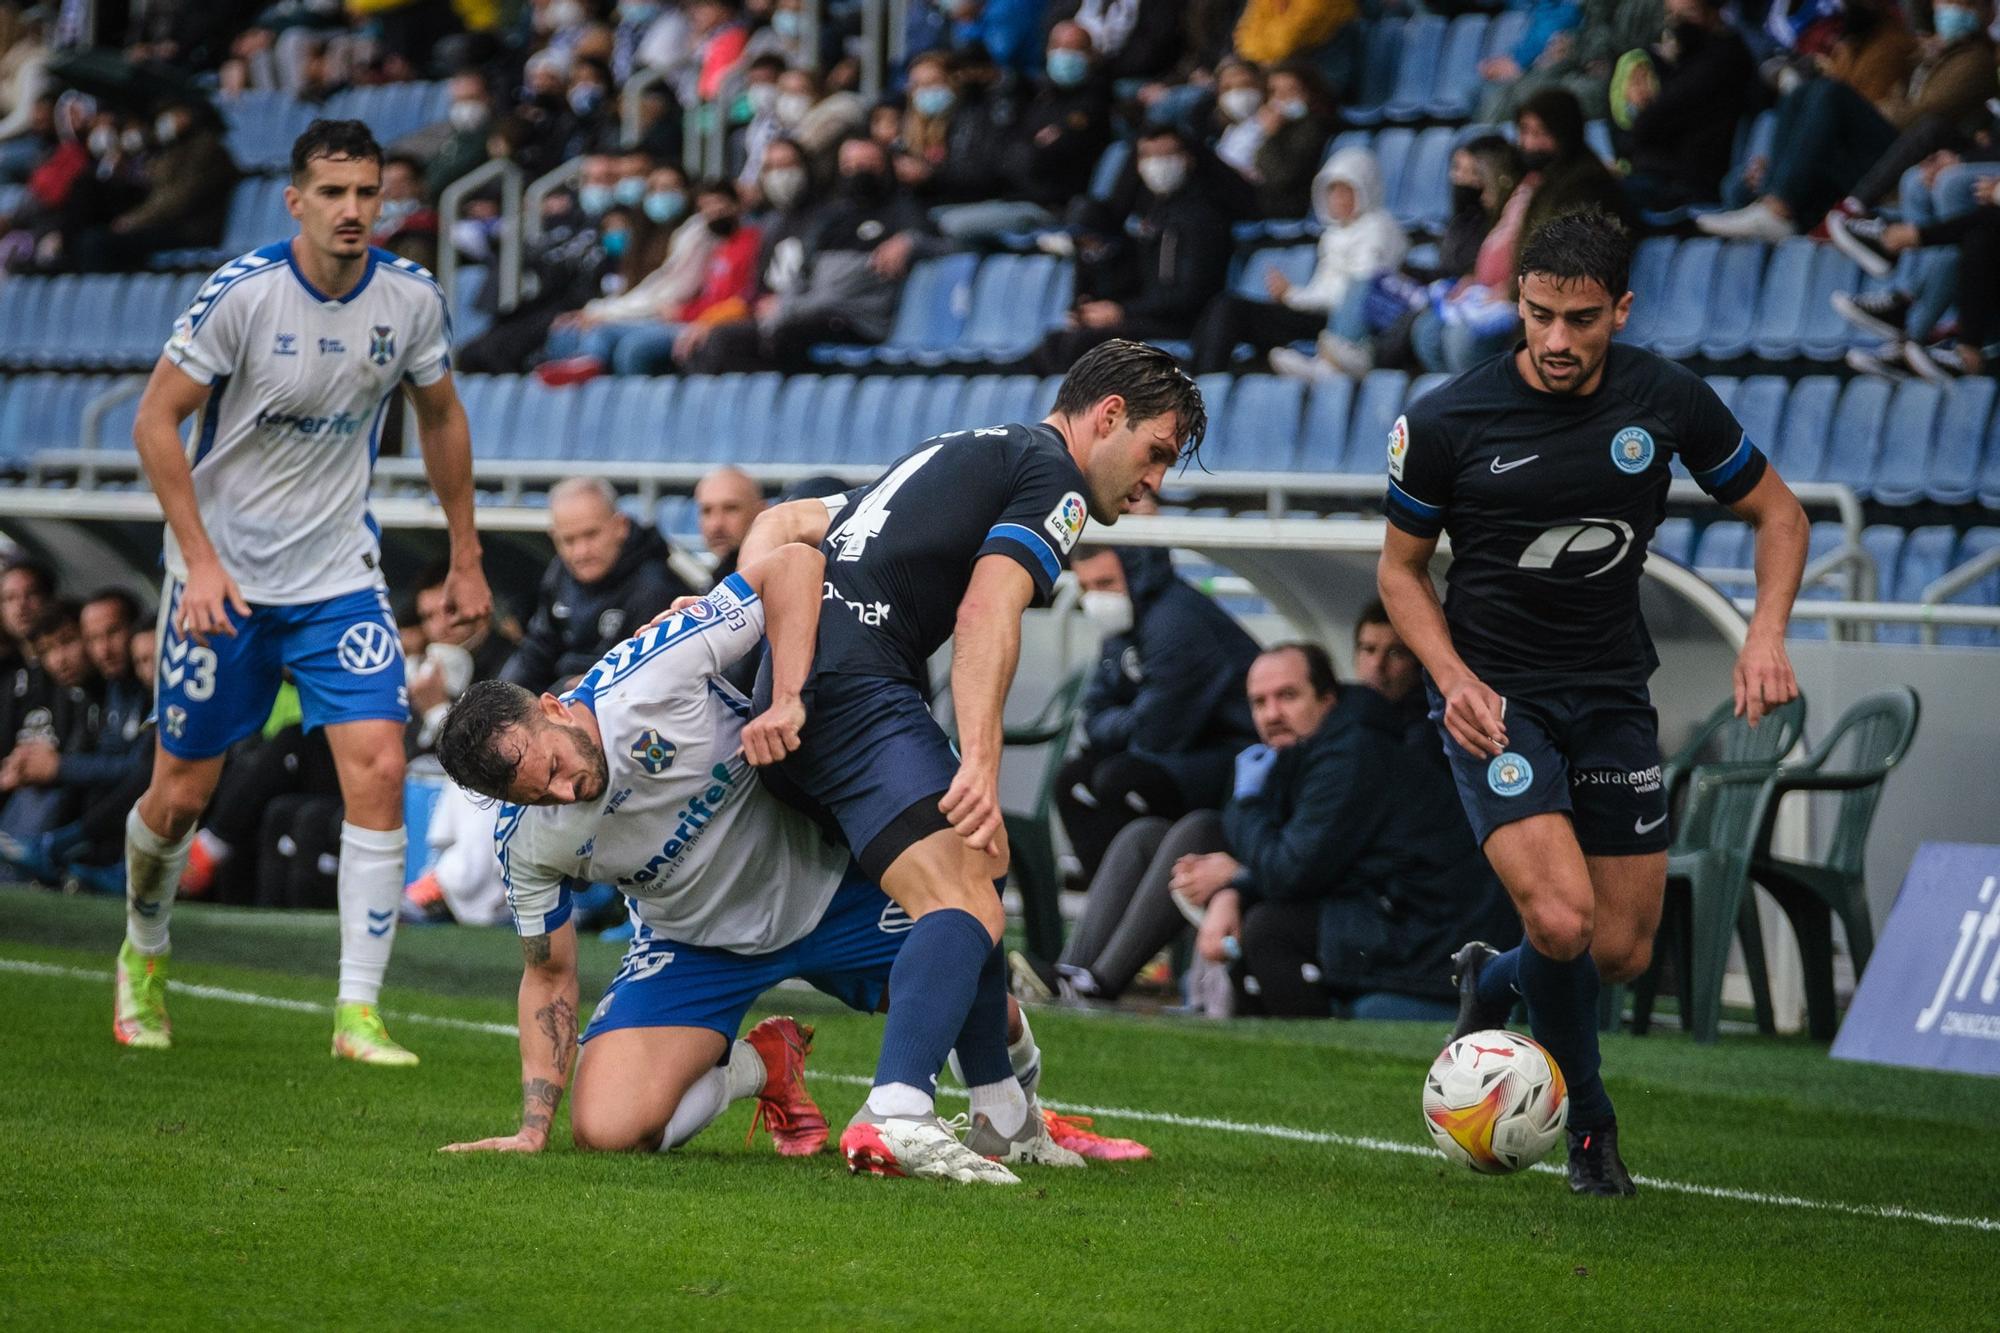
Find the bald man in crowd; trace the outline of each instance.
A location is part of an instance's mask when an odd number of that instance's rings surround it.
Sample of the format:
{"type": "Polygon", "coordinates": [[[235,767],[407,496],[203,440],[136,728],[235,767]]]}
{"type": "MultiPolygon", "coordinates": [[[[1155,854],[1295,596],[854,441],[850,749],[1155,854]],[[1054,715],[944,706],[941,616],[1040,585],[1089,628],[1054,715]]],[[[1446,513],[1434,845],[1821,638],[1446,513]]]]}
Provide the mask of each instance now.
{"type": "Polygon", "coordinates": [[[762,487],[748,474],[735,466],[725,465],[715,469],[701,479],[694,491],[703,543],[715,559],[714,579],[718,583],[736,570],[738,550],[753,521],[766,506],[762,487]]]}
{"type": "Polygon", "coordinates": [[[588,670],[608,650],[667,607],[674,598],[696,594],[669,566],[670,547],[653,527],[636,524],[618,508],[616,491],[602,479],[573,477],[550,490],[550,532],[556,553],[540,581],[536,608],[522,640],[502,670],[502,678],[534,691],[546,691],[588,670]]]}

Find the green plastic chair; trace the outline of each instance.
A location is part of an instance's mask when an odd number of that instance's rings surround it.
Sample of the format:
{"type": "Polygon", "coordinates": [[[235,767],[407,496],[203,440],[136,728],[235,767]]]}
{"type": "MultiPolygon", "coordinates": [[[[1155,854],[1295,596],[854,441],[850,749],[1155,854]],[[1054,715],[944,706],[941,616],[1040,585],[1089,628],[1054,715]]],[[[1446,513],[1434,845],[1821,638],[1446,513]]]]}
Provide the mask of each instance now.
{"type": "Polygon", "coordinates": [[[1685,790],[1687,794],[1668,854],[1668,886],[1651,967],[1633,986],[1633,1032],[1648,1032],[1664,956],[1676,957],[1683,1028],[1712,1040],[1719,1021],[1721,979],[1732,931],[1742,942],[1751,978],[1754,1003],[1760,1030],[1775,1031],[1760,929],[1747,883],[1757,818],[1756,785],[1772,775],[1803,734],[1807,708],[1803,697],[1770,711],[1755,729],[1734,715],[1733,700],[1719,704],[1663,769],[1662,778],[1670,804],[1685,790]],[[1712,934],[1711,916],[1722,923],[1719,958],[1706,955],[1699,944],[1712,934]]]}
{"type": "Polygon", "coordinates": [[[1804,966],[1809,1031],[1815,1040],[1832,1041],[1838,1024],[1833,979],[1832,919],[1836,914],[1842,922],[1857,979],[1867,966],[1874,944],[1865,873],[1867,842],[1886,777],[1909,752],[1920,717],[1920,697],[1905,685],[1865,696],[1843,714],[1829,734],[1800,763],[1781,768],[1760,791],[1760,816],[1750,876],[1774,897],[1787,916],[1797,938],[1804,966]],[[1782,797],[1794,792],[1830,793],[1835,799],[1833,831],[1825,857],[1807,862],[1778,857],[1770,848],[1772,827],[1782,797]],[[1833,763],[1845,746],[1845,766],[1833,763]]]}
{"type": "Polygon", "coordinates": [[[1008,747],[1044,747],[1042,769],[1037,779],[1032,807],[1026,812],[1003,812],[1011,853],[1011,871],[1022,897],[1025,942],[1029,953],[1047,962],[1059,957],[1064,941],[1059,905],[1060,885],[1054,835],[1056,786],[1089,672],[1081,669],[1058,684],[1034,722],[1005,730],[1002,743],[1008,747]]]}

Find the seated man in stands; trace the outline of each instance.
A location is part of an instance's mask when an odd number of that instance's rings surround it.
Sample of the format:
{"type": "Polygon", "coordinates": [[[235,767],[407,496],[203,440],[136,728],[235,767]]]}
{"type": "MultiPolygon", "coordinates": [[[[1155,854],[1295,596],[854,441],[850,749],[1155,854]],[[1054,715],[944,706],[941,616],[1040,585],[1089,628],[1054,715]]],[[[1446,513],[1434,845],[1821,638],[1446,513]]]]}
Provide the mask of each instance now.
{"type": "Polygon", "coordinates": [[[867,138],[850,138],[840,145],[836,197],[816,207],[804,232],[801,279],[790,292],[761,298],[751,319],[714,325],[697,346],[685,346],[681,369],[691,373],[809,369],[809,348],[820,342],[878,343],[892,328],[905,279],[913,262],[941,248],[928,229],[924,208],[896,183],[885,148],[867,138]]]}
{"type": "Polygon", "coordinates": [[[1095,875],[1116,833],[1137,818],[1151,815],[1171,822],[1194,810],[1217,810],[1227,798],[1233,758],[1256,734],[1243,693],[1244,675],[1258,651],[1255,642],[1216,602],[1175,575],[1167,550],[1154,548],[1081,548],[1072,556],[1072,568],[1082,586],[1084,612],[1105,633],[1099,663],[1082,704],[1085,748],[1065,766],[1057,784],[1057,806],[1086,881],[1095,875]]]}
{"type": "Polygon", "coordinates": [[[550,490],[550,529],[556,552],[541,580],[536,608],[522,640],[500,672],[500,677],[534,691],[546,690],[585,671],[611,647],[667,608],[675,598],[695,594],[669,565],[670,547],[653,528],[635,524],[618,508],[616,490],[600,479],[572,478],[550,490]]]}
{"type": "Polygon", "coordinates": [[[29,629],[28,643],[40,667],[31,671],[26,692],[11,699],[4,741],[9,748],[0,766],[0,792],[6,799],[0,810],[0,831],[22,841],[32,840],[76,814],[80,793],[58,783],[63,753],[89,753],[95,746],[101,715],[100,687],[84,645],[77,604],[61,600],[49,606],[29,629]]]}
{"type": "Polygon", "coordinates": [[[156,147],[143,164],[147,192],[136,206],[78,236],[72,259],[78,268],[91,272],[141,269],[155,252],[168,249],[213,247],[222,242],[231,193],[240,174],[223,141],[223,126],[209,103],[180,100],[165,107],[158,116],[155,131],[156,147]]]}
{"type": "MultiPolygon", "coordinates": [[[[17,558],[0,570],[0,631],[10,666],[15,669],[16,679],[11,682],[13,696],[20,697],[26,686],[20,672],[32,670],[36,664],[30,641],[30,630],[41,618],[54,596],[56,580],[51,569],[40,561],[28,558],[17,558]]],[[[0,736],[0,749],[9,742],[0,736]]]]}
{"type": "Polygon", "coordinates": [[[694,492],[703,544],[716,562],[711,576],[717,584],[736,570],[739,549],[752,523],[765,507],[763,491],[756,481],[740,468],[729,464],[712,469],[697,485],[694,492]]]}

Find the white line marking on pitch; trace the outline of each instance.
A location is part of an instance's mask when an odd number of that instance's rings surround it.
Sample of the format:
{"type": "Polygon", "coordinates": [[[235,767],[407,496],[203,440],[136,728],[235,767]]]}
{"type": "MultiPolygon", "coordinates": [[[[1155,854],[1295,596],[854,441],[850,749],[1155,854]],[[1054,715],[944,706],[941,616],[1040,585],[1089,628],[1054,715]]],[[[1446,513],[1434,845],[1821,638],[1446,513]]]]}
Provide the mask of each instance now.
{"type": "MultiPolygon", "coordinates": [[[[1202,1129],[1296,1142],[1435,1159],[1435,1149],[1414,1143],[1285,1126],[1121,1107],[1101,1106],[1044,1099],[1044,1104],[1059,1111],[1186,1128],[1202,1129]]],[[[1743,1203],[1826,1212],[1876,1219],[1913,1221],[1935,1226],[2000,1232],[2000,1219],[1944,1214],[1892,1205],[1855,1204],[1635,1175],[1634,1180],[1653,1189],[1743,1203]]],[[[170,984],[173,994],[294,1012],[331,1015],[331,1005],[174,980],[170,984]]],[[[393,1014],[397,1021],[517,1039],[516,1026],[398,1010],[393,1014]]],[[[112,981],[111,972],[0,957],[0,971],[105,983],[112,981]]],[[[865,1087],[873,1082],[865,1076],[814,1071],[815,1080],[865,1087]]],[[[1561,1168],[1543,1162],[1533,1170],[1562,1175],[1561,1168]]],[[[964,1098],[964,1090],[946,1087],[944,1094],[964,1098]]]]}

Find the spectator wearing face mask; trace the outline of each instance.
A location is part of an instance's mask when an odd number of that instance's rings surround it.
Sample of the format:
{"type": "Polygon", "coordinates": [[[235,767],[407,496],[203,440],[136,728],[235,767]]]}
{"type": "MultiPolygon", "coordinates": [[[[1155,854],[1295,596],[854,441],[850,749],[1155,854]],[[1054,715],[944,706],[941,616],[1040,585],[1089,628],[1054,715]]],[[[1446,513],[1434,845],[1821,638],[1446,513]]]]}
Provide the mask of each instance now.
{"type": "Polygon", "coordinates": [[[1086,879],[1094,875],[1113,837],[1130,821],[1148,814],[1173,820],[1194,809],[1217,809],[1226,797],[1233,756],[1256,735],[1241,690],[1244,674],[1258,650],[1254,640],[1211,599],[1174,574],[1167,551],[1147,548],[1105,548],[1080,551],[1071,565],[1083,589],[1083,611],[1105,635],[1098,665],[1081,706],[1086,747],[1065,766],[1056,786],[1059,811],[1086,879]]]}
{"type": "Polygon", "coordinates": [[[145,160],[146,193],[136,206],[114,217],[106,226],[89,230],[78,236],[72,257],[83,270],[94,272],[123,271],[140,267],[159,249],[209,248],[220,244],[233,190],[240,173],[223,142],[221,121],[206,103],[176,102],[161,108],[154,125],[155,149],[145,160]]]}
{"type": "Polygon", "coordinates": [[[1215,152],[1222,161],[1248,179],[1254,174],[1256,154],[1266,138],[1263,119],[1258,114],[1263,105],[1266,86],[1261,68],[1249,62],[1232,58],[1217,65],[1212,125],[1216,133],[1215,152]]]}
{"type": "Polygon", "coordinates": [[[927,52],[911,62],[908,73],[907,107],[903,120],[901,151],[894,161],[895,176],[923,203],[934,206],[989,200],[1000,190],[999,154],[1003,131],[993,109],[977,87],[959,78],[951,57],[944,52],[927,52]]]}
{"type": "Polygon", "coordinates": [[[778,78],[778,92],[773,111],[784,137],[791,139],[815,160],[830,159],[841,140],[866,130],[868,104],[853,90],[829,90],[811,69],[795,67],[786,69],[778,78]]]}
{"type": "Polygon", "coordinates": [[[1267,77],[1267,97],[1256,114],[1264,138],[1254,154],[1251,178],[1256,186],[1258,208],[1265,218],[1294,218],[1303,216],[1314,207],[1312,181],[1323,160],[1325,146],[1333,128],[1332,97],[1324,80],[1314,68],[1302,62],[1273,67],[1267,77]]]}
{"type": "MultiPolygon", "coordinates": [[[[1193,184],[1196,147],[1186,132],[1171,127],[1148,130],[1138,140],[1133,168],[1140,188],[1133,195],[1133,211],[1125,227],[1107,227],[1078,247],[1077,299],[1063,328],[1050,334],[1031,359],[1040,374],[1061,374],[1085,351],[1112,337],[1151,340],[1187,338],[1200,314],[1225,285],[1232,246],[1229,221],[1208,191],[1193,184]]],[[[1229,174],[1208,156],[1216,174],[1229,174]]]]}
{"type": "Polygon", "coordinates": [[[547,359],[536,372],[545,384],[557,385],[579,383],[609,371],[621,374],[656,374],[672,369],[675,340],[683,328],[728,302],[741,306],[752,285],[759,242],[757,229],[742,227],[741,207],[731,182],[707,182],[695,190],[696,213],[675,230],[664,262],[627,291],[592,301],[572,318],[558,320],[551,332],[547,359]]]}
{"type": "Polygon", "coordinates": [[[422,165],[410,156],[394,155],[385,160],[382,171],[381,205],[371,239],[372,244],[428,267],[435,267],[437,250],[437,214],[424,202],[422,165]]]}
{"type": "Polygon", "coordinates": [[[1186,34],[1180,21],[1185,0],[1058,0],[1049,7],[1047,18],[1052,21],[1072,20],[1087,31],[1100,58],[1106,78],[1114,82],[1130,79],[1144,80],[1159,77],[1175,66],[1185,52],[1186,34]]]}
{"type": "Polygon", "coordinates": [[[1270,300],[1260,301],[1225,292],[1210,305],[1195,333],[1192,363],[1197,374],[1228,370],[1239,344],[1247,343],[1259,352],[1316,336],[1327,324],[1329,315],[1355,290],[1365,290],[1378,275],[1395,270],[1408,251],[1408,237],[1386,208],[1379,167],[1371,151],[1353,146],[1335,153],[1320,170],[1313,185],[1313,205],[1322,227],[1313,274],[1306,283],[1294,285],[1274,268],[1267,274],[1266,287],[1270,300]]]}
{"type": "Polygon", "coordinates": [[[719,98],[725,78],[741,59],[750,35],[734,0],[689,0],[677,12],[650,27],[636,55],[641,67],[663,69],[681,106],[690,107],[719,98]]]}
{"type": "Polygon", "coordinates": [[[467,72],[453,75],[447,82],[449,135],[431,157],[425,175],[425,190],[432,200],[438,199],[449,185],[487,160],[487,133],[494,119],[493,98],[483,78],[477,73],[467,72]]]}
{"type": "Polygon", "coordinates": [[[1102,76],[1088,34],[1075,23],[1057,23],[1050,31],[1043,76],[1010,132],[1002,152],[1002,172],[1010,196],[1040,208],[1043,219],[1054,220],[1070,199],[1086,192],[1096,164],[1111,140],[1111,98],[1109,86],[1102,76]]]}
{"type": "Polygon", "coordinates": [[[783,59],[773,54],[766,54],[747,60],[738,111],[747,114],[747,120],[731,135],[730,160],[743,162],[742,177],[752,174],[753,164],[760,162],[765,144],[786,132],[778,116],[779,80],[785,70],[783,59]]]}

